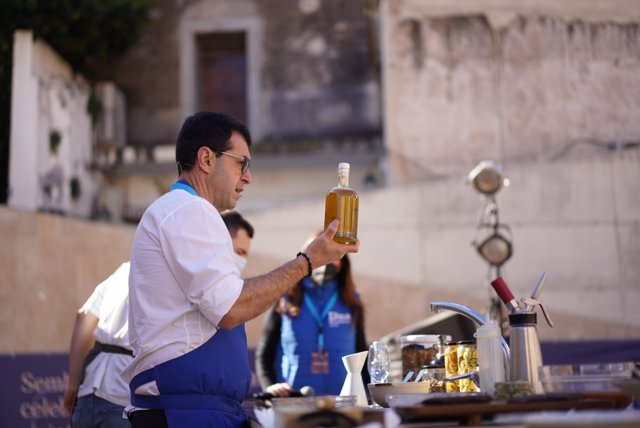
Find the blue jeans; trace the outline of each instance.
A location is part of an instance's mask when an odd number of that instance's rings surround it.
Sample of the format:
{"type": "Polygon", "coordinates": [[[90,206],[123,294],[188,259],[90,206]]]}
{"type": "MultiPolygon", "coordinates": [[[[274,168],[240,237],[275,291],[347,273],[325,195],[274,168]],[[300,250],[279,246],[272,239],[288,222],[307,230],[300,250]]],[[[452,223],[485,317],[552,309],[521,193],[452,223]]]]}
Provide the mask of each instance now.
{"type": "Polygon", "coordinates": [[[78,398],[76,406],[73,411],[71,422],[72,428],[131,428],[130,421],[122,417],[124,407],[115,404],[94,395],[93,393],[89,395],[78,398]]]}

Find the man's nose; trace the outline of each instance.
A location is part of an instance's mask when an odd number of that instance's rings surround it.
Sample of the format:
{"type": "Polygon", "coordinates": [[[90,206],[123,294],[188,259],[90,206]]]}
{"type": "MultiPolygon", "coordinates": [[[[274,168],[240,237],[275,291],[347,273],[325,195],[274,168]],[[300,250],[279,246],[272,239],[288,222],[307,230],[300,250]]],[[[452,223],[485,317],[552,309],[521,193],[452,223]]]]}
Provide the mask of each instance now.
{"type": "Polygon", "coordinates": [[[251,174],[250,170],[248,170],[242,175],[242,179],[245,183],[250,184],[251,184],[252,180],[251,174]]]}

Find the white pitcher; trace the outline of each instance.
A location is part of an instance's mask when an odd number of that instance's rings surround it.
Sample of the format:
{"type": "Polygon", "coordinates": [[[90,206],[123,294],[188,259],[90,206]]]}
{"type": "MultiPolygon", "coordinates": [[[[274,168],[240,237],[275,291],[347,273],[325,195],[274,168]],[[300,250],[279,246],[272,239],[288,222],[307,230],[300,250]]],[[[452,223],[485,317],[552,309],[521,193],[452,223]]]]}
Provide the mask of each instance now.
{"type": "Polygon", "coordinates": [[[356,405],[361,406],[368,406],[368,402],[361,373],[368,354],[367,350],[358,353],[346,355],[342,357],[342,360],[347,372],[347,375],[339,396],[356,396],[356,405]]]}

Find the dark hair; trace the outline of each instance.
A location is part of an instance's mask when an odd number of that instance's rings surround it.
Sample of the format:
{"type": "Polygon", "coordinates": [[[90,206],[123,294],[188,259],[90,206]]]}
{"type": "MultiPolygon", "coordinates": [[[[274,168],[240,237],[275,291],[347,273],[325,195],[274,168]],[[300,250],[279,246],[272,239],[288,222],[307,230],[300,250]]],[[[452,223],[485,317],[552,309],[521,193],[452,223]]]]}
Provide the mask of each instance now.
{"type": "Polygon", "coordinates": [[[216,112],[199,112],[186,118],[178,134],[176,145],[176,160],[179,174],[183,171],[188,171],[192,169],[195,164],[195,160],[198,149],[204,146],[209,148],[219,157],[221,152],[229,149],[230,145],[229,141],[233,131],[239,132],[250,147],[252,143],[250,133],[248,129],[244,124],[228,115],[216,112]]]}
{"type": "Polygon", "coordinates": [[[222,214],[222,218],[229,231],[231,236],[235,237],[239,229],[244,229],[249,237],[249,238],[253,238],[254,234],[254,229],[250,223],[245,219],[236,211],[229,211],[222,214]]]}

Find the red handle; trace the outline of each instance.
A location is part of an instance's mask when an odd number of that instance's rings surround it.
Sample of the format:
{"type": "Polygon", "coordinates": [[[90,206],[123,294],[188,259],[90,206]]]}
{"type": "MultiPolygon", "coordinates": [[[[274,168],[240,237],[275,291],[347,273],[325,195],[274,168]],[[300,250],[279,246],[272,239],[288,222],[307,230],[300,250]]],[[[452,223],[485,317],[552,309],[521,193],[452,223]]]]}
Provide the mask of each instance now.
{"type": "Polygon", "coordinates": [[[514,301],[514,296],[505,282],[502,277],[498,277],[492,281],[491,284],[498,295],[507,306],[513,299],[514,301]]]}

